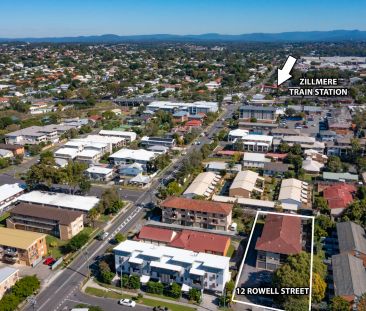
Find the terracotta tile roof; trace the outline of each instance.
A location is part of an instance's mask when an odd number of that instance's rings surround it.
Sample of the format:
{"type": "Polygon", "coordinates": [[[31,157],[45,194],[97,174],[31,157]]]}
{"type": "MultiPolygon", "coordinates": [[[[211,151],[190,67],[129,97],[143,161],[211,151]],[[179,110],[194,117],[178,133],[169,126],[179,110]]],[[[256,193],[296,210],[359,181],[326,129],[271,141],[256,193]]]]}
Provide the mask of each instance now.
{"type": "Polygon", "coordinates": [[[301,220],[299,217],[291,216],[285,216],[268,214],[270,215],[267,215],[261,237],[257,240],[255,248],[257,250],[267,251],[280,254],[291,255],[300,253],[302,249],[301,236],[301,220]]]}
{"type": "Polygon", "coordinates": [[[176,232],[172,230],[159,228],[155,227],[145,226],[143,226],[140,231],[138,235],[138,239],[143,240],[150,240],[169,243],[170,242],[171,242],[176,235],[176,232]]]}
{"type": "Polygon", "coordinates": [[[190,199],[186,198],[176,197],[169,197],[160,204],[161,207],[166,208],[174,208],[188,210],[203,212],[217,213],[228,215],[232,212],[233,204],[201,200],[190,199]]]}
{"type": "Polygon", "coordinates": [[[351,203],[353,202],[353,193],[355,193],[357,189],[354,185],[346,184],[338,184],[327,187],[323,192],[323,196],[327,201],[330,209],[345,208],[351,203]]]}
{"type": "Polygon", "coordinates": [[[178,235],[169,245],[169,246],[195,251],[193,252],[217,253],[221,253],[225,255],[227,249],[227,245],[231,242],[229,237],[216,234],[187,230],[184,230],[178,234],[178,235]]]}

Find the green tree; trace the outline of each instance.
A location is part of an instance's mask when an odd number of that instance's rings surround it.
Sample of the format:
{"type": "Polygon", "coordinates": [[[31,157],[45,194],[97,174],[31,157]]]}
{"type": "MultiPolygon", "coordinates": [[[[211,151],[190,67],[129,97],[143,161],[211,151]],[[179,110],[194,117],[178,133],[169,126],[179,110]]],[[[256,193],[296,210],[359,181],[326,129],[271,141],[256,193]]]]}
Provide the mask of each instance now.
{"type": "Polygon", "coordinates": [[[326,170],[332,172],[341,172],[343,171],[343,167],[342,162],[339,157],[335,156],[330,156],[326,165],[326,170]]]}
{"type": "Polygon", "coordinates": [[[278,147],[278,151],[281,153],[288,153],[290,150],[290,146],[285,142],[281,142],[278,147]]]}
{"type": "Polygon", "coordinates": [[[331,301],[330,311],[349,311],[350,309],[350,305],[346,300],[339,296],[335,296],[331,301]]]}
{"type": "Polygon", "coordinates": [[[189,300],[194,301],[198,303],[202,302],[201,301],[201,291],[195,288],[191,288],[188,293],[189,300]]]}
{"type": "Polygon", "coordinates": [[[65,246],[66,250],[70,252],[71,251],[75,251],[79,250],[82,246],[86,244],[86,243],[89,239],[89,235],[88,234],[84,232],[80,232],[72,238],[71,239],[65,246]]]}
{"type": "Polygon", "coordinates": [[[171,284],[169,291],[169,296],[173,298],[177,299],[181,297],[181,286],[175,282],[171,284]]]}
{"type": "Polygon", "coordinates": [[[126,238],[122,233],[118,233],[116,234],[114,240],[115,238],[116,243],[120,243],[126,240],[126,238]]]}
{"type": "Polygon", "coordinates": [[[358,302],[357,310],[360,311],[366,311],[366,293],[364,293],[360,298],[358,302]]]}
{"type": "Polygon", "coordinates": [[[290,152],[295,155],[301,155],[302,153],[301,145],[299,144],[295,144],[291,147],[290,148],[290,152]]]}
{"type": "Polygon", "coordinates": [[[284,304],[284,309],[287,311],[305,311],[309,310],[309,299],[307,298],[294,298],[290,297],[284,304]]]}
{"type": "Polygon", "coordinates": [[[85,178],[84,178],[79,181],[79,188],[81,193],[85,194],[89,192],[91,188],[91,183],[89,179],[85,178]]]}
{"type": "Polygon", "coordinates": [[[323,197],[316,197],[314,201],[314,207],[323,214],[325,214],[329,215],[330,213],[330,208],[329,208],[327,200],[323,197]]]}
{"type": "Polygon", "coordinates": [[[129,278],[128,284],[129,288],[134,289],[140,289],[141,286],[140,277],[136,275],[131,275],[129,278]]]}

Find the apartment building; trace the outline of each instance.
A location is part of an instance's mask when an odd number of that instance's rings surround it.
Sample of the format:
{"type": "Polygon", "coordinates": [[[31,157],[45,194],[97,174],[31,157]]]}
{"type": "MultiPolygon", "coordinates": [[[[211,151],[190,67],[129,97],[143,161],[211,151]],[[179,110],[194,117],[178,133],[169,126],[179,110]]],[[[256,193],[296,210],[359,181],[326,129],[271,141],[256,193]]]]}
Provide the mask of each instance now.
{"type": "Polygon", "coordinates": [[[244,145],[244,149],[243,151],[251,152],[255,152],[266,153],[267,152],[272,148],[273,136],[248,134],[248,135],[243,136],[240,140],[243,144],[244,145]]]}
{"type": "Polygon", "coordinates": [[[157,245],[169,246],[197,252],[201,252],[223,256],[226,256],[230,245],[231,240],[228,236],[204,232],[183,229],[181,231],[162,228],[151,226],[143,226],[136,238],[136,240],[157,245]]]}
{"type": "Polygon", "coordinates": [[[281,143],[285,143],[289,145],[290,146],[292,146],[296,144],[300,145],[303,151],[310,150],[308,149],[314,150],[323,154],[325,149],[325,145],[324,142],[320,142],[315,139],[314,137],[304,136],[284,136],[281,138],[275,138],[273,141],[273,146],[274,150],[278,150],[278,148],[281,143]]]}
{"type": "Polygon", "coordinates": [[[309,203],[309,187],[308,183],[299,180],[294,178],[284,179],[282,181],[278,199],[281,203],[290,204],[297,206],[297,208],[301,208],[305,204],[309,203]]]}
{"type": "Polygon", "coordinates": [[[239,118],[245,121],[249,121],[254,118],[259,122],[266,122],[273,123],[275,122],[277,117],[276,112],[276,108],[270,106],[266,107],[265,106],[261,106],[247,105],[249,106],[244,106],[240,107],[239,116],[239,118]]]}
{"type": "Polygon", "coordinates": [[[229,270],[229,266],[230,258],[201,252],[197,253],[192,251],[164,246],[158,246],[153,244],[128,240],[121,243],[114,248],[115,262],[115,268],[119,276],[123,273],[140,276],[141,283],[145,284],[150,280],[159,281],[166,284],[170,284],[174,282],[181,284],[183,292],[188,292],[190,288],[194,288],[211,292],[215,292],[222,293],[225,285],[231,278],[229,270]]]}
{"type": "Polygon", "coordinates": [[[175,142],[176,143],[174,138],[153,137],[152,137],[145,136],[141,138],[141,146],[145,147],[158,146],[163,146],[171,148],[175,146],[175,142]]]}
{"type": "Polygon", "coordinates": [[[268,214],[266,217],[264,226],[261,235],[256,242],[255,249],[257,251],[256,268],[273,271],[281,266],[289,255],[299,254],[302,250],[302,231],[301,218],[294,216],[287,216],[268,214]]]}
{"type": "Polygon", "coordinates": [[[166,223],[201,228],[219,230],[228,230],[232,220],[232,212],[233,204],[224,203],[176,197],[171,197],[161,202],[160,207],[162,210],[162,222],[166,223]]]}
{"type": "Polygon", "coordinates": [[[56,130],[54,130],[39,126],[33,126],[26,128],[9,133],[5,134],[5,140],[6,144],[16,144],[20,145],[33,144],[38,144],[42,142],[49,142],[54,143],[58,142],[58,135],[56,130]]]}
{"type": "Polygon", "coordinates": [[[11,267],[3,267],[1,268],[0,269],[0,300],[4,295],[5,293],[9,291],[14,284],[19,280],[19,270],[15,268],[11,267]]]}
{"type": "Polygon", "coordinates": [[[197,176],[183,194],[184,197],[189,198],[194,198],[195,196],[199,196],[210,197],[213,193],[217,184],[220,180],[221,176],[216,174],[212,172],[204,172],[197,175],[197,176]]]}
{"type": "Polygon", "coordinates": [[[83,230],[84,227],[83,222],[83,213],[74,211],[62,209],[58,209],[38,204],[20,203],[10,210],[10,216],[6,220],[6,224],[8,228],[25,230],[53,235],[63,240],[68,240],[83,230]]]}
{"type": "Polygon", "coordinates": [[[42,191],[31,191],[20,196],[16,199],[20,202],[30,203],[43,205],[50,206],[56,208],[79,211],[86,214],[99,203],[99,198],[92,196],[86,196],[74,195],[62,193],[58,193],[42,191]]]}
{"type": "Polygon", "coordinates": [[[137,134],[134,132],[127,131],[113,130],[101,130],[98,134],[101,136],[105,136],[118,137],[123,138],[129,143],[137,139],[137,134]]]}
{"type": "Polygon", "coordinates": [[[0,227],[0,259],[4,262],[14,264],[18,264],[30,266],[34,266],[42,261],[42,257],[47,255],[46,235],[39,233],[0,227]]]}
{"type": "Polygon", "coordinates": [[[264,192],[264,178],[260,177],[258,173],[253,171],[248,170],[244,171],[239,171],[229,189],[229,196],[234,197],[251,198],[252,192],[256,192],[260,194],[264,192]]]}

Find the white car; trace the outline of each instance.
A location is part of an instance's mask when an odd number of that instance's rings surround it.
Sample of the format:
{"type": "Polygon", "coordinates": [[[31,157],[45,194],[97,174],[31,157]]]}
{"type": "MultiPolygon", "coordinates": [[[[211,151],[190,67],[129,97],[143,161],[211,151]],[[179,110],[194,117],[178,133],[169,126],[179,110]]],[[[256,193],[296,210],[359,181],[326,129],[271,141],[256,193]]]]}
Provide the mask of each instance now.
{"type": "Polygon", "coordinates": [[[119,299],[119,304],[125,306],[131,307],[135,307],[136,306],[136,302],[129,299],[121,299],[120,301],[119,299]]]}

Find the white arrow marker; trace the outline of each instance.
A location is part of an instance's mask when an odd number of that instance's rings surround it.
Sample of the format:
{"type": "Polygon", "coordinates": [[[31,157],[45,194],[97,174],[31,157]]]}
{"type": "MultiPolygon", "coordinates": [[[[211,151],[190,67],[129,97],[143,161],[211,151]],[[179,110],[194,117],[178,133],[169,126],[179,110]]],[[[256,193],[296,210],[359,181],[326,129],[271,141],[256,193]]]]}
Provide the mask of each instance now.
{"type": "Polygon", "coordinates": [[[280,85],[292,77],[292,75],[290,75],[290,72],[296,62],[296,60],[294,57],[290,56],[289,56],[284,66],[283,65],[283,69],[278,69],[278,81],[277,85],[279,86],[280,85]]]}

